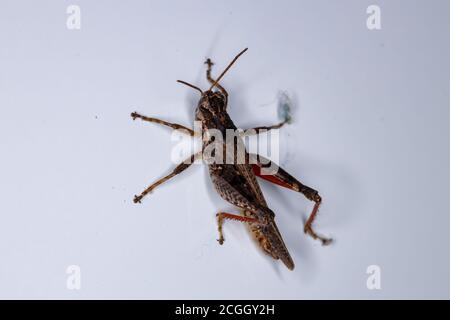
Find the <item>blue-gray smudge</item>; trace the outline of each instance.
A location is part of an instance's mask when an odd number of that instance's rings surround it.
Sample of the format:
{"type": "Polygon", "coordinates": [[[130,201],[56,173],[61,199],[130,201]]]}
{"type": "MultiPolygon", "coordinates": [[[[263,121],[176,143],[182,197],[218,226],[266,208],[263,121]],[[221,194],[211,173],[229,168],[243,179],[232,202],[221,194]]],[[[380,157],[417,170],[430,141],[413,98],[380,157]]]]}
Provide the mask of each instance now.
{"type": "Polygon", "coordinates": [[[291,111],[292,101],[286,91],[280,91],[278,94],[278,99],[277,97],[278,105],[277,110],[278,116],[281,121],[285,121],[290,124],[291,122],[292,124],[292,118],[291,111]]]}

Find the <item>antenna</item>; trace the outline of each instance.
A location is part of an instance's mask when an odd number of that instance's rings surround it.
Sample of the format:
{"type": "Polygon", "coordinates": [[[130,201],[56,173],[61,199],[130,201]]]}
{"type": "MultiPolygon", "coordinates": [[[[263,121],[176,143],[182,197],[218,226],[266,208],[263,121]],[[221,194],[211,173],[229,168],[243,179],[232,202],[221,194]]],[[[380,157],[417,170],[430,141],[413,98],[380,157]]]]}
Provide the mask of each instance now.
{"type": "Polygon", "coordinates": [[[248,50],[248,48],[246,48],[240,52],[230,63],[217,79],[215,81],[209,89],[210,90],[214,88],[225,74],[231,67],[240,56],[248,50]]]}
{"type": "Polygon", "coordinates": [[[203,91],[199,88],[191,84],[181,80],[177,80],[177,82],[181,83],[190,87],[194,89],[199,91],[202,95],[203,93],[203,91]]]}

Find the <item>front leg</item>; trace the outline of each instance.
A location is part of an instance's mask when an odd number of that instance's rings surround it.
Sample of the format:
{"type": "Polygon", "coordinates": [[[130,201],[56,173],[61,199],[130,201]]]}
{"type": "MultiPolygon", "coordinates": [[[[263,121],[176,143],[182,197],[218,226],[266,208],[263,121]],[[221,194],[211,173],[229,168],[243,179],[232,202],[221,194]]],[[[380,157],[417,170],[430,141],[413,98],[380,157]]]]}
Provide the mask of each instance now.
{"type": "MultiPolygon", "coordinates": [[[[214,80],[211,76],[211,71],[212,67],[214,64],[209,57],[205,62],[206,65],[207,63],[207,68],[206,75],[207,79],[211,84],[212,86],[215,82],[215,78],[214,80]]],[[[218,83],[217,82],[216,86],[225,96],[226,97],[228,98],[228,94],[226,90],[218,83]]]]}
{"type": "Polygon", "coordinates": [[[134,121],[138,118],[144,121],[156,123],[167,126],[175,130],[182,130],[186,131],[189,135],[194,136],[194,130],[191,129],[179,124],[169,122],[155,118],[144,116],[136,112],[131,113],[131,115],[134,121]]]}
{"type": "Polygon", "coordinates": [[[255,175],[270,182],[303,194],[308,199],[315,203],[312,211],[304,226],[304,232],[309,235],[314,239],[322,241],[322,245],[327,245],[331,243],[332,239],[323,237],[323,236],[317,234],[312,227],[313,222],[317,216],[318,210],[322,201],[321,197],[317,191],[303,184],[280,167],[276,165],[269,160],[259,155],[251,154],[252,162],[252,167],[255,175]],[[272,172],[276,172],[273,174],[265,175],[260,171],[265,167],[270,167],[272,172]]]}

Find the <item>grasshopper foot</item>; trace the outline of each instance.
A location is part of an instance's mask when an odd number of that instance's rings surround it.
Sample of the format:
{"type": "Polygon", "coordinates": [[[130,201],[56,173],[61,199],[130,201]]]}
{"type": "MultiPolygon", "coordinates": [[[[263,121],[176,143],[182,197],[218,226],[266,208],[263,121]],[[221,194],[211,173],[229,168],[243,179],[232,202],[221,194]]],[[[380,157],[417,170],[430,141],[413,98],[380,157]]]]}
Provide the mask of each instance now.
{"type": "Polygon", "coordinates": [[[309,235],[314,239],[316,240],[320,240],[323,246],[325,246],[331,244],[333,240],[331,238],[327,238],[317,234],[312,228],[310,225],[305,225],[304,230],[305,233],[309,235]]]}
{"type": "Polygon", "coordinates": [[[133,120],[137,120],[135,119],[141,116],[136,112],[133,112],[132,114],[131,112],[131,116],[133,120]]]}
{"type": "Polygon", "coordinates": [[[139,196],[135,195],[133,201],[135,203],[141,203],[142,196],[139,196]]]}
{"type": "Polygon", "coordinates": [[[207,57],[207,61],[206,59],[205,63],[208,67],[210,70],[211,68],[214,64],[209,57],[208,59],[207,57]]]}

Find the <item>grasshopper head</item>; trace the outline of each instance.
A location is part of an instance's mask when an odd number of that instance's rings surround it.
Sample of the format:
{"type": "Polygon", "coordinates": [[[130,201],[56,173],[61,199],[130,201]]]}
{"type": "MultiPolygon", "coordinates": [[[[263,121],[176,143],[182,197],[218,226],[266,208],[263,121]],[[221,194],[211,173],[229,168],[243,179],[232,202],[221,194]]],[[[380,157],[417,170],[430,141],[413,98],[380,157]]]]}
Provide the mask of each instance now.
{"type": "Polygon", "coordinates": [[[210,88],[206,91],[202,91],[199,87],[196,86],[184,81],[178,80],[177,81],[190,87],[200,92],[201,94],[201,98],[199,102],[195,113],[196,115],[196,120],[202,121],[202,122],[219,118],[218,116],[223,114],[226,109],[227,103],[227,99],[226,92],[220,92],[223,90],[218,83],[235,62],[243,53],[247,51],[247,47],[234,58],[220,75],[212,84],[210,88]],[[217,91],[213,91],[213,88],[217,86],[221,90],[217,91]]]}
{"type": "Polygon", "coordinates": [[[195,116],[196,120],[203,121],[216,118],[220,116],[226,109],[227,100],[225,95],[219,91],[208,90],[202,94],[202,96],[199,102],[195,112],[195,116]]]}

